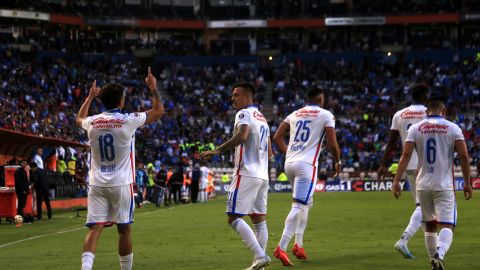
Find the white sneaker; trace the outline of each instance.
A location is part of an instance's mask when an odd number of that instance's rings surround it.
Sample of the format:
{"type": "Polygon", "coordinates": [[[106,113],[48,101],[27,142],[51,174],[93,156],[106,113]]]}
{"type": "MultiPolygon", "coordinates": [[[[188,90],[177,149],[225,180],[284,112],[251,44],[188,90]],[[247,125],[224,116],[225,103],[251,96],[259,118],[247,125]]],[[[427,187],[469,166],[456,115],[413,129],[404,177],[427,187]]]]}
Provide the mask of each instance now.
{"type": "Polygon", "coordinates": [[[268,255],[264,255],[266,256],[255,259],[250,267],[245,269],[246,270],[259,270],[263,269],[263,267],[270,265],[271,261],[270,257],[268,255]]]}
{"type": "Polygon", "coordinates": [[[397,241],[394,246],[395,251],[396,250],[402,255],[406,258],[409,259],[414,259],[415,257],[409,250],[406,244],[404,244],[399,241],[397,241]]]}

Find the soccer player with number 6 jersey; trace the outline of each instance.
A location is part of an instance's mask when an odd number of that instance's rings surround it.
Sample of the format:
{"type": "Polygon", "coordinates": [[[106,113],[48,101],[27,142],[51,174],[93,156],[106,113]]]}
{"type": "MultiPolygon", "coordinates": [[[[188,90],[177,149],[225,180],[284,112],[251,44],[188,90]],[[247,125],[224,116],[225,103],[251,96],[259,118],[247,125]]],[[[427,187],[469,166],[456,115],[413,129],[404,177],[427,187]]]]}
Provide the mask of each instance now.
{"type": "Polygon", "coordinates": [[[288,266],[293,265],[286,252],[290,240],[295,233],[295,244],[291,252],[299,259],[306,260],[307,256],[303,247],[303,236],[306,226],[308,218],[308,213],[313,204],[313,195],[317,181],[318,168],[317,167],[321,146],[326,135],[327,141],[327,145],[335,161],[335,177],[340,173],[340,151],[336,140],[335,121],[333,114],[322,108],[324,99],[323,91],[319,88],[314,88],[308,92],[307,96],[309,104],[302,108],[290,114],[280,126],[273,138],[282,153],[286,153],[285,171],[289,180],[293,187],[293,197],[292,208],[285,221],[285,227],[280,241],[273,255],[280,260],[284,266],[288,266]],[[285,142],[285,138],[289,132],[290,137],[288,147],[285,142]]]}
{"type": "Polygon", "coordinates": [[[133,193],[133,186],[135,174],[135,132],[137,128],[157,120],[163,115],[164,109],[157,88],[157,81],[149,69],[145,81],[152,95],[153,108],[145,112],[135,113],[121,113],[125,102],[124,87],[113,83],[107,84],[100,90],[94,81],[87,98],[81,107],[77,115],[76,124],[87,131],[92,155],[92,164],[89,172],[90,178],[90,188],[88,196],[88,205],[87,224],[89,230],[84,241],[82,260],[82,270],[88,270],[92,269],[95,256],[97,242],[104,227],[116,224],[119,235],[119,257],[121,270],[131,270],[133,262],[132,243],[130,231],[130,225],[133,221],[134,202],[133,193]],[[98,95],[105,109],[103,113],[96,115],[88,116],[89,106],[98,95]]]}
{"type": "Polygon", "coordinates": [[[470,181],[470,169],[469,158],[465,141],[462,131],[457,125],[444,118],[446,110],[442,101],[438,99],[433,99],[427,102],[427,118],[413,125],[409,128],[396,176],[393,185],[393,192],[397,199],[401,194],[400,181],[403,174],[406,170],[414,149],[418,155],[419,169],[416,180],[416,186],[422,214],[422,221],[426,224],[425,243],[433,270],[445,270],[443,260],[445,255],[449,249],[453,239],[453,229],[457,220],[453,172],[453,161],[454,151],[456,151],[460,160],[462,173],[464,178],[464,193],[467,200],[472,197],[472,189],[470,181]],[[438,225],[440,229],[437,235],[438,225]]]}
{"type": "Polygon", "coordinates": [[[265,253],[268,237],[268,231],[266,222],[268,185],[268,160],[272,154],[269,127],[265,118],[253,101],[255,90],[254,86],[249,83],[240,83],[233,86],[232,102],[234,108],[238,110],[235,117],[234,134],[232,138],[214,150],[202,152],[201,158],[206,159],[223,151],[235,148],[235,174],[228,193],[226,212],[228,216],[228,223],[240,236],[246,245],[254,255],[253,263],[248,269],[257,270],[269,265],[272,260],[265,253]],[[253,223],[254,231],[241,217],[249,215],[253,223]]]}

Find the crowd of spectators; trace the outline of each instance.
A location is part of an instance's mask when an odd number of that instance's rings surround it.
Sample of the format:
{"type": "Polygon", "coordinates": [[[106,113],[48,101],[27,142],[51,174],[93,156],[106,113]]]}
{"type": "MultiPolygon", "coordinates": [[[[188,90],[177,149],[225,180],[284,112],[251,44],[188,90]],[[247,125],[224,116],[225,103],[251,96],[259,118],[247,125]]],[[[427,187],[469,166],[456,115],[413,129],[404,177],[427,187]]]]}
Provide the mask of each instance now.
{"type": "MultiPolygon", "coordinates": [[[[373,170],[377,168],[385,145],[392,115],[395,111],[409,102],[407,86],[421,82],[432,86],[432,93],[448,97],[449,117],[463,128],[474,163],[480,159],[480,85],[480,71],[478,62],[468,60],[457,62],[450,66],[440,66],[431,62],[413,62],[403,65],[378,62],[371,63],[367,62],[351,64],[341,61],[334,63],[303,63],[299,60],[273,69],[270,75],[274,82],[272,95],[273,113],[270,123],[273,133],[287,114],[303,104],[305,90],[317,85],[326,89],[326,107],[337,116],[337,130],[344,166],[353,167],[357,170],[373,170]]],[[[126,111],[142,111],[150,108],[150,97],[144,84],[145,70],[133,61],[112,62],[107,59],[100,61],[54,58],[38,61],[22,61],[18,51],[10,49],[0,49],[0,84],[0,127],[37,135],[85,142],[86,134],[72,123],[93,79],[101,86],[108,82],[119,82],[127,88],[126,111]]],[[[249,81],[254,83],[257,89],[256,101],[260,104],[264,104],[267,85],[264,78],[263,69],[254,64],[218,65],[200,67],[171,63],[155,66],[163,92],[168,94],[164,99],[166,113],[162,120],[137,131],[137,159],[146,164],[152,162],[158,168],[162,163],[171,166],[181,163],[197,162],[199,151],[213,148],[232,136],[234,112],[230,102],[230,91],[233,84],[240,81],[249,81]]],[[[232,156],[228,154],[214,157],[212,166],[232,166],[232,156]]],[[[275,148],[274,167],[281,172],[283,165],[283,158],[275,148]]],[[[322,158],[322,164],[327,167],[332,166],[332,159],[325,154],[322,158]]],[[[89,113],[97,113],[102,110],[96,102],[89,113]]]]}

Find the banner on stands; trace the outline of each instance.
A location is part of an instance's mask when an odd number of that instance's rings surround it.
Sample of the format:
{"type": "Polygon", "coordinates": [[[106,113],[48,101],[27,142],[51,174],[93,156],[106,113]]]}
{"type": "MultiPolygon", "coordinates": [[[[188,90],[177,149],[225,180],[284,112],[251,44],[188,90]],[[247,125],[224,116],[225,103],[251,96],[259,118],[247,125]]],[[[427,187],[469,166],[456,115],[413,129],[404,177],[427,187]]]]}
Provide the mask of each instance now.
{"type": "Polygon", "coordinates": [[[325,18],[325,25],[328,26],[342,26],[361,25],[383,25],[387,22],[386,21],[385,17],[339,17],[335,18],[325,18]]]}

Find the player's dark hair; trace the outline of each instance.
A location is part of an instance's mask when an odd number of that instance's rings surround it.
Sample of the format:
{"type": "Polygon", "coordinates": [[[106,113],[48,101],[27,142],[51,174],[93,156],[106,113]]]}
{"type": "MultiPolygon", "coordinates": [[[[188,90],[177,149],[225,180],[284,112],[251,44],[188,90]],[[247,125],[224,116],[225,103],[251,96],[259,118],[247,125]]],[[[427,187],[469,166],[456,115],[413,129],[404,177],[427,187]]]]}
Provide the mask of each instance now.
{"type": "Polygon", "coordinates": [[[429,89],[426,84],[416,84],[418,85],[414,85],[411,89],[411,93],[412,99],[414,103],[424,103],[426,100],[427,102],[429,89]]]}
{"type": "Polygon", "coordinates": [[[426,105],[428,111],[437,111],[442,109],[446,107],[445,106],[442,98],[437,97],[433,97],[428,100],[426,105]]]}
{"type": "Polygon", "coordinates": [[[312,87],[307,93],[307,99],[310,101],[315,101],[318,96],[324,94],[324,92],[322,88],[315,86],[316,87],[312,87]]]}
{"type": "Polygon", "coordinates": [[[249,93],[250,93],[253,98],[255,95],[255,86],[254,88],[253,84],[246,82],[242,82],[235,84],[232,88],[232,90],[238,87],[240,87],[245,90],[249,93]]]}
{"type": "Polygon", "coordinates": [[[99,97],[106,109],[110,110],[113,109],[117,108],[120,104],[123,97],[123,94],[124,88],[122,85],[114,83],[108,83],[100,90],[99,97]]]}

